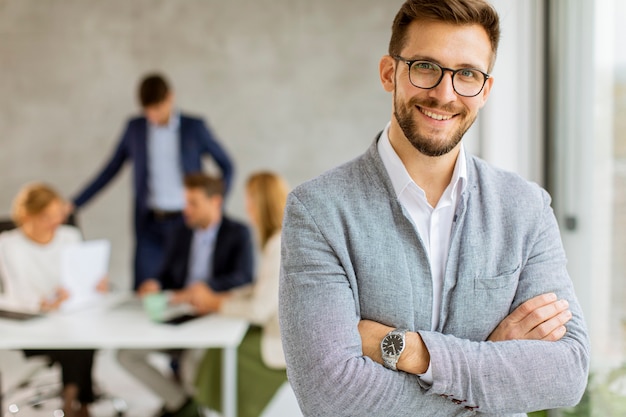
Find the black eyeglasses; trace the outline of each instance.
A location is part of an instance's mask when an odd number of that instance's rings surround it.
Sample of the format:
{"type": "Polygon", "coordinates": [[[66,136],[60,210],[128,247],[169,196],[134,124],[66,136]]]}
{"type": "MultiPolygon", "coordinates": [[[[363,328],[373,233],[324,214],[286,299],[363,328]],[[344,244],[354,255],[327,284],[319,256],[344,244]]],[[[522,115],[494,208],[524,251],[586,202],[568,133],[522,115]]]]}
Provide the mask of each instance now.
{"type": "Polygon", "coordinates": [[[446,68],[432,62],[423,60],[408,60],[399,56],[394,56],[394,59],[404,62],[408,65],[409,72],[409,81],[416,87],[423,89],[431,89],[436,87],[441,81],[446,71],[451,72],[452,84],[454,91],[459,95],[465,97],[473,97],[478,95],[482,90],[486,82],[490,75],[474,68],[464,68],[456,69],[446,68]]]}

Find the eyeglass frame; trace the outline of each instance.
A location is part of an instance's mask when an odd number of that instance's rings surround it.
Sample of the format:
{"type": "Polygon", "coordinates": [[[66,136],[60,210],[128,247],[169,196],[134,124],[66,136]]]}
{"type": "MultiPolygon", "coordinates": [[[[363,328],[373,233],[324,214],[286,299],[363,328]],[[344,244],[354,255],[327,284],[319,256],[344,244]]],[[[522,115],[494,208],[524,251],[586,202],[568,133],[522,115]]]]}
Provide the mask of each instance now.
{"type": "Polygon", "coordinates": [[[487,81],[492,76],[477,68],[463,68],[455,69],[444,67],[434,62],[422,59],[408,60],[398,55],[394,55],[393,58],[398,61],[401,61],[407,64],[408,68],[408,77],[411,84],[417,88],[428,90],[436,88],[442,81],[446,71],[451,72],[451,80],[452,86],[456,94],[463,97],[476,97],[482,92],[487,81]],[[411,66],[416,62],[426,62],[435,66],[441,69],[441,74],[439,80],[431,87],[421,87],[412,82],[411,75],[411,66]],[[465,70],[474,70],[480,72],[484,77],[483,84],[477,93],[473,95],[465,95],[458,92],[454,83],[454,78],[457,73],[465,70]]]}

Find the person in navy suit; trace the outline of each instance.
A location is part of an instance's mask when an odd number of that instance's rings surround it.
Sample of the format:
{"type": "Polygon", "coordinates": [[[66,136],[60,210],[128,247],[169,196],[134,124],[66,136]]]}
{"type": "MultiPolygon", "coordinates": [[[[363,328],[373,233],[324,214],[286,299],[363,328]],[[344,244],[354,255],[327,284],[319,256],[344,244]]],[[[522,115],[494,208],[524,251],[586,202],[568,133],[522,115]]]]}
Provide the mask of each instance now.
{"type": "Polygon", "coordinates": [[[202,119],[193,117],[180,112],[174,106],[174,95],[164,77],[158,74],[150,74],[143,79],[139,88],[139,99],[144,116],[130,119],[113,154],[98,175],[72,199],[75,208],[81,208],[114,179],[127,160],[133,162],[134,216],[135,248],[134,261],[134,279],[133,288],[137,289],[147,278],[156,276],[162,261],[166,242],[175,228],[183,223],[182,214],[184,203],[183,177],[187,174],[202,171],[202,156],[211,156],[222,173],[226,189],[230,186],[233,174],[233,165],[229,156],[216,139],[202,119]]]}
{"type": "MultiPolygon", "coordinates": [[[[166,291],[170,304],[189,303],[193,308],[199,293],[206,292],[208,288],[216,292],[226,291],[252,283],[253,275],[253,242],[248,227],[223,215],[223,183],[220,179],[199,173],[186,176],[184,180],[185,192],[184,223],[177,228],[166,250],[165,260],[159,273],[153,278],[145,280],[138,288],[138,294],[142,297],[166,291]]],[[[183,385],[174,379],[165,376],[148,362],[148,356],[155,350],[147,349],[123,349],[118,351],[117,357],[121,365],[163,400],[162,417],[197,416],[197,406],[183,385]]],[[[191,379],[204,351],[166,351],[175,359],[180,358],[183,378],[191,379]]]]}
{"type": "Polygon", "coordinates": [[[253,245],[250,231],[247,226],[224,215],[223,210],[224,185],[222,180],[203,173],[194,173],[186,176],[184,180],[185,193],[184,222],[173,231],[173,238],[166,247],[164,261],[158,274],[153,278],[147,279],[137,288],[140,296],[164,290],[173,290],[173,303],[191,302],[196,298],[191,296],[197,286],[208,286],[214,292],[226,291],[253,282],[253,245]]]}

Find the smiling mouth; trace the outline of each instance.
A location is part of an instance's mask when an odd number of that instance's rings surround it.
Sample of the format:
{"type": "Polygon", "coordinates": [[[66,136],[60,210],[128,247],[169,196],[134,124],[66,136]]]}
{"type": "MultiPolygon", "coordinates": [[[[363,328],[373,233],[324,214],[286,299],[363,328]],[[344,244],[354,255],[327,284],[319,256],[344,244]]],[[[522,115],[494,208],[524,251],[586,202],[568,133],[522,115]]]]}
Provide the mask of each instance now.
{"type": "Polygon", "coordinates": [[[418,106],[417,105],[418,110],[423,114],[435,120],[442,121],[449,120],[455,116],[453,115],[444,115],[435,113],[424,109],[418,106]]]}

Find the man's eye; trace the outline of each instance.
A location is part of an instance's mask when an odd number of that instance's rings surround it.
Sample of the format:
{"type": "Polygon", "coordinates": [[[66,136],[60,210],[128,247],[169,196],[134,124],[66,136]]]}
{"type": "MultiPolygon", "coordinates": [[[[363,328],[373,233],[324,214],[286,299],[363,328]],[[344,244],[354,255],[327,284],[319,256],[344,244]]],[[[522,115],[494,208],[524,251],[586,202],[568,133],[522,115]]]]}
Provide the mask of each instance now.
{"type": "Polygon", "coordinates": [[[415,62],[414,65],[415,68],[419,70],[423,70],[430,71],[437,70],[437,68],[434,64],[427,62],[415,62]]]}
{"type": "Polygon", "coordinates": [[[464,70],[460,70],[458,73],[461,77],[469,79],[474,78],[478,78],[477,73],[477,71],[469,69],[462,69],[464,70]]]}

